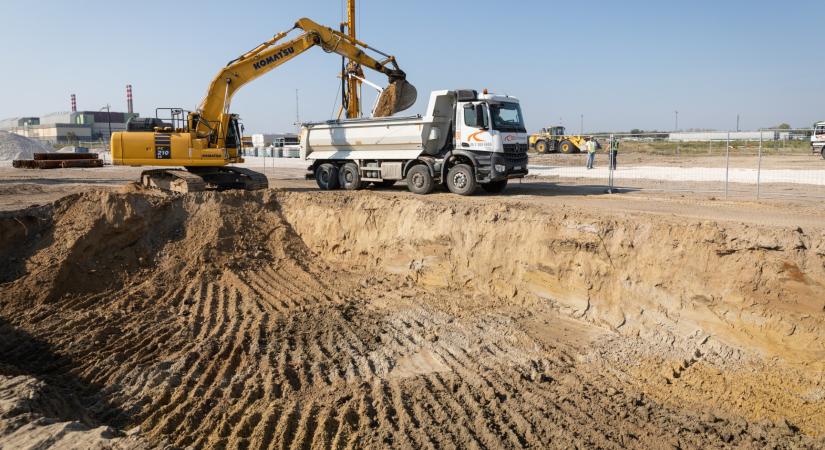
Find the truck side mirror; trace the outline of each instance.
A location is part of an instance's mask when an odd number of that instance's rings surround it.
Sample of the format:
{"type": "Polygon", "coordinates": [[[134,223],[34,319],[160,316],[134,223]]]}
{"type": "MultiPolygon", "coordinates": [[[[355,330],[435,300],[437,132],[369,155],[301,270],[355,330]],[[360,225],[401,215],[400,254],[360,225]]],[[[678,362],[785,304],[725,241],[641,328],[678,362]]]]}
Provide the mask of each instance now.
{"type": "Polygon", "coordinates": [[[485,121],[485,110],[483,104],[476,104],[475,107],[475,111],[476,125],[478,128],[485,129],[487,128],[485,121]]]}

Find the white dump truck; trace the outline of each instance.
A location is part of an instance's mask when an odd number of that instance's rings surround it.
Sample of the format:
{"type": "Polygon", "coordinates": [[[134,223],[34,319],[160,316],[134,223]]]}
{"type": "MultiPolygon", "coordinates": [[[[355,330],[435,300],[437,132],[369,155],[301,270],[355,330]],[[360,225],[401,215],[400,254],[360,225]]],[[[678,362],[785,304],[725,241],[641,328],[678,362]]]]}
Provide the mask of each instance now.
{"type": "Polygon", "coordinates": [[[303,124],[301,135],[301,156],[309,162],[307,178],[314,178],[321,189],[360,189],[372,183],[377,186],[390,186],[400,180],[406,180],[410,192],[427,195],[439,184],[445,184],[452,193],[471,195],[478,186],[491,193],[503,192],[509,179],[524,177],[527,173],[527,135],[518,98],[468,90],[444,90],[431,93],[426,115],[422,116],[339,120],[303,124]]]}
{"type": "Polygon", "coordinates": [[[825,121],[815,123],[811,139],[811,143],[813,153],[819,153],[825,160],[825,121]]]}

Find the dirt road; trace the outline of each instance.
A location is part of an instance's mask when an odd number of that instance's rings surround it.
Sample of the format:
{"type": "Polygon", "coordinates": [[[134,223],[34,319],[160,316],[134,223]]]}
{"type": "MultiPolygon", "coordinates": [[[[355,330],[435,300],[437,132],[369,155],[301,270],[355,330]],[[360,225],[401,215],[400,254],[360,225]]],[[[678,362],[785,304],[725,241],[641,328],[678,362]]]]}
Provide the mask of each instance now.
{"type": "Polygon", "coordinates": [[[0,284],[0,446],[54,441],[66,447],[353,448],[533,447],[672,448],[750,447],[811,448],[825,446],[825,340],[825,230],[822,206],[813,202],[752,203],[641,194],[614,196],[538,183],[515,184],[506,196],[459,198],[445,193],[420,198],[403,191],[317,192],[301,179],[274,180],[279,189],[261,193],[205,193],[176,197],[154,195],[118,186],[132,173],[98,171],[92,187],[54,171],[51,182],[5,181],[4,206],[38,203],[78,191],[51,204],[0,213],[0,284]],[[20,185],[44,188],[34,202],[13,190],[20,185]]]}

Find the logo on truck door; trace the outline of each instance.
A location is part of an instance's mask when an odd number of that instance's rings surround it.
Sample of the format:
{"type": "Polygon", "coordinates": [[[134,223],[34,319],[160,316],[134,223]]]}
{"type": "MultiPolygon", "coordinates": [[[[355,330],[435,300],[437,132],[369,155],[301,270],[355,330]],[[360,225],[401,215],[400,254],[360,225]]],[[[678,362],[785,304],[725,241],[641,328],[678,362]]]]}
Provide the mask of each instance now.
{"type": "Polygon", "coordinates": [[[480,142],[484,142],[483,140],[479,138],[479,135],[487,132],[484,130],[480,130],[473,133],[468,136],[467,140],[473,142],[471,141],[480,142]]]}
{"type": "Polygon", "coordinates": [[[484,149],[492,147],[492,142],[481,137],[482,134],[488,132],[485,130],[480,130],[470,134],[466,139],[470,147],[484,149]]]}

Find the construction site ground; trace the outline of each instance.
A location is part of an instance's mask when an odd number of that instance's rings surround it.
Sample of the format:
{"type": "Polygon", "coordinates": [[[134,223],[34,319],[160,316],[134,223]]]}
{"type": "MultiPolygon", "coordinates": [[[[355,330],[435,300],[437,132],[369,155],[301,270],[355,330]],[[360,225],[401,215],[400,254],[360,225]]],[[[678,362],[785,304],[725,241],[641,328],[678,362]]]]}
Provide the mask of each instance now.
{"type": "Polygon", "coordinates": [[[402,186],[353,192],[319,191],[298,167],[267,168],[271,190],[254,192],[208,192],[174,196],[145,191],[132,185],[141,168],[22,170],[2,167],[0,179],[0,448],[27,446],[146,448],[525,448],[822,448],[825,436],[825,205],[813,199],[721,200],[718,195],[629,190],[608,196],[598,185],[563,186],[541,177],[511,184],[504,195],[457,196],[444,192],[417,197],[402,186]]]}

